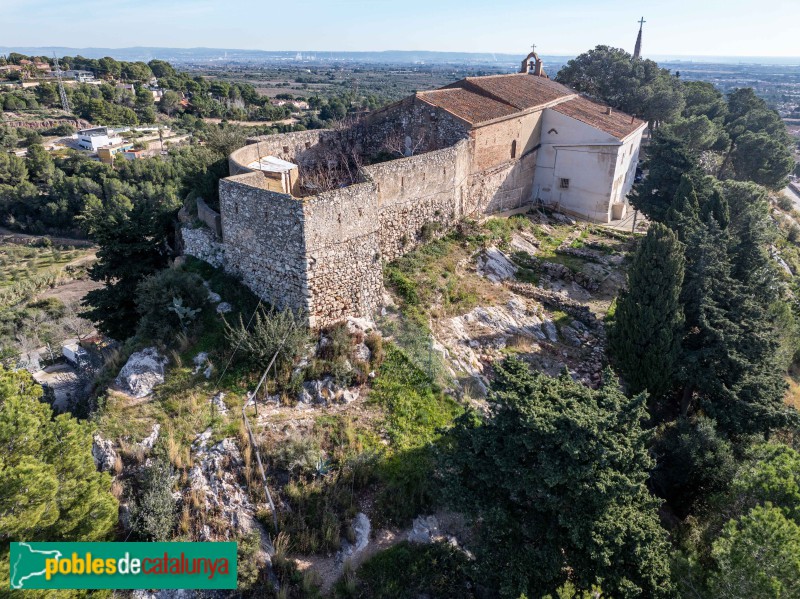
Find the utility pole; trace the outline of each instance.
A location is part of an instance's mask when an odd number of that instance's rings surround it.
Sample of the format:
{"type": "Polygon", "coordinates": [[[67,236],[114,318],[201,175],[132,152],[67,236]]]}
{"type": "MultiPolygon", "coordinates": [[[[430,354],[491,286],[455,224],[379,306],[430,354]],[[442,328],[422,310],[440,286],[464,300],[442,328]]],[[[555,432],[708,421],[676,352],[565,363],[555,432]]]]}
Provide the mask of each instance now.
{"type": "Polygon", "coordinates": [[[56,72],[58,83],[59,92],[62,108],[65,112],[69,114],[71,112],[70,109],[62,78],[61,71],[57,57],[54,51],[53,55],[56,72]]]}

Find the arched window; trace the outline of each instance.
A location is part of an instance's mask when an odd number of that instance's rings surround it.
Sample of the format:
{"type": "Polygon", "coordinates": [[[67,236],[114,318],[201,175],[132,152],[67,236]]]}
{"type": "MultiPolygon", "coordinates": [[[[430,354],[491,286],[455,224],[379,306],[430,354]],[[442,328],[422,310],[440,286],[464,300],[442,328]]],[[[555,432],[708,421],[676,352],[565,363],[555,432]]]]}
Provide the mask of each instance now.
{"type": "Polygon", "coordinates": [[[516,140],[513,140],[511,146],[511,157],[512,159],[516,157],[516,152],[517,144],[516,140]]]}

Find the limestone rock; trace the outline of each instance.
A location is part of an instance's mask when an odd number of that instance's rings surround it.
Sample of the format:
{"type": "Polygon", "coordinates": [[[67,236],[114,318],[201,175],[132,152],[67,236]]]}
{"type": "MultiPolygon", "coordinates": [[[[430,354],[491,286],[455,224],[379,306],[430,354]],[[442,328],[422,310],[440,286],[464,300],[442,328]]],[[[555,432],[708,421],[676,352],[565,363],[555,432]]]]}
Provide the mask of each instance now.
{"type": "Polygon", "coordinates": [[[414,519],[411,531],[408,533],[407,540],[413,543],[432,543],[439,535],[439,526],[437,518],[431,515],[427,517],[421,516],[414,519]]]}
{"type": "Polygon", "coordinates": [[[104,439],[99,434],[95,434],[93,438],[92,451],[92,455],[97,469],[103,472],[109,472],[113,471],[116,461],[118,457],[111,440],[104,439]]]}
{"type": "Polygon", "coordinates": [[[160,431],[160,424],[155,423],[150,434],[144,439],[142,441],[139,445],[141,448],[148,451],[152,449],[158,439],[160,431]]]}
{"type": "Polygon", "coordinates": [[[193,374],[197,374],[201,370],[208,360],[208,352],[200,352],[193,358],[193,362],[195,366],[194,371],[193,369],[193,374]]]}
{"type": "Polygon", "coordinates": [[[549,340],[553,342],[558,342],[558,333],[556,328],[554,324],[551,320],[546,320],[543,324],[543,328],[546,335],[549,340]]]}
{"type": "Polygon", "coordinates": [[[349,559],[366,549],[369,543],[371,524],[366,514],[359,512],[352,521],[351,525],[356,539],[351,543],[346,539],[341,539],[341,549],[337,552],[336,559],[337,565],[341,566],[346,559],[349,559]]]}
{"type": "Polygon", "coordinates": [[[565,326],[561,328],[561,332],[567,344],[571,345],[575,347],[579,347],[583,344],[579,334],[575,329],[570,326],[565,326]]]}
{"type": "Polygon", "coordinates": [[[490,247],[485,252],[478,260],[478,274],[487,278],[494,283],[499,283],[505,280],[514,278],[518,269],[506,256],[502,251],[495,247],[490,247]]]}
{"type": "MultiPolygon", "coordinates": [[[[190,489],[204,499],[207,511],[218,515],[225,523],[224,529],[215,531],[219,537],[232,538],[236,533],[245,534],[254,528],[253,516],[255,507],[249,498],[248,492],[239,481],[238,474],[244,463],[240,452],[233,438],[226,438],[210,447],[207,446],[212,434],[210,429],[198,436],[193,446],[194,464],[189,474],[190,489]]],[[[205,533],[206,540],[211,540],[212,530],[205,533]]]]}
{"type": "Polygon", "coordinates": [[[212,397],[211,402],[213,407],[219,415],[225,415],[228,413],[228,409],[224,401],[224,392],[220,392],[212,397]]]}
{"type": "Polygon", "coordinates": [[[366,362],[367,364],[370,360],[372,355],[370,349],[364,343],[360,343],[355,345],[352,351],[352,356],[354,361],[366,362]]]}
{"type": "Polygon", "coordinates": [[[167,358],[160,355],[153,346],[132,354],[121,370],[114,383],[123,390],[136,398],[143,398],[150,394],[154,387],[164,382],[164,368],[167,362],[167,358]]]}
{"type": "Polygon", "coordinates": [[[530,255],[535,255],[539,250],[533,242],[519,234],[515,233],[511,239],[510,244],[513,249],[517,251],[526,253],[530,255]]]}

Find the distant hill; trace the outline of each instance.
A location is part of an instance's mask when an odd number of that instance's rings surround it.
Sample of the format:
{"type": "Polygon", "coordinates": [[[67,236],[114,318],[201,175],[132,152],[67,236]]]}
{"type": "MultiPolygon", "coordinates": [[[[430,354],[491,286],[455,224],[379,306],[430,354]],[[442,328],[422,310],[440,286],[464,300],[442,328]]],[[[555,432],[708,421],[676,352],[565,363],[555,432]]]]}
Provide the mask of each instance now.
{"type": "MultiPolygon", "coordinates": [[[[89,58],[99,58],[110,56],[118,60],[135,61],[148,61],[155,58],[177,63],[186,62],[268,62],[276,61],[311,62],[348,61],[346,62],[412,64],[424,63],[429,64],[478,64],[485,65],[517,63],[521,60],[521,56],[509,54],[421,51],[398,51],[390,50],[377,52],[315,51],[296,50],[276,51],[208,48],[170,48],[148,47],[114,48],[23,47],[13,47],[0,46],[0,53],[17,52],[28,55],[39,55],[50,56],[54,53],[59,56],[67,55],[71,56],[80,55],[89,58]]],[[[564,61],[572,57],[552,57],[564,61]]]]}
{"type": "MultiPolygon", "coordinates": [[[[101,48],[41,47],[16,47],[0,46],[0,55],[15,51],[27,55],[62,56],[67,55],[72,56],[79,55],[89,58],[100,58],[107,56],[126,61],[148,61],[152,59],[163,59],[177,64],[186,63],[210,63],[299,62],[317,63],[338,62],[394,64],[451,64],[485,66],[514,66],[519,64],[522,55],[499,53],[489,53],[391,50],[375,52],[320,51],[298,50],[275,51],[214,48],[179,48],[157,47],[101,48]]],[[[671,55],[667,56],[647,56],[658,61],[722,64],[733,64],[742,63],[772,65],[800,65],[800,57],[757,57],[689,56],[671,55]]],[[[542,55],[545,65],[562,65],[575,56],[542,55]]]]}

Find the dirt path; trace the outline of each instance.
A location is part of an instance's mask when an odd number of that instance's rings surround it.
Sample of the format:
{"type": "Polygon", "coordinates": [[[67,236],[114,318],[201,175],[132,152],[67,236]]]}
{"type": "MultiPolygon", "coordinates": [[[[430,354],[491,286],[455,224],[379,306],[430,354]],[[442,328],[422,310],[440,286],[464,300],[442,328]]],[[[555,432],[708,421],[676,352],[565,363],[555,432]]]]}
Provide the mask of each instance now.
{"type": "MultiPolygon", "coordinates": [[[[300,571],[310,570],[318,574],[322,583],[321,590],[325,594],[329,593],[333,586],[343,573],[343,565],[337,564],[336,555],[328,557],[316,556],[291,556],[296,562],[300,571]]],[[[354,569],[374,555],[395,545],[406,539],[411,529],[404,530],[396,529],[381,529],[375,532],[366,548],[355,556],[349,559],[351,565],[354,569]]]]}

